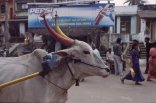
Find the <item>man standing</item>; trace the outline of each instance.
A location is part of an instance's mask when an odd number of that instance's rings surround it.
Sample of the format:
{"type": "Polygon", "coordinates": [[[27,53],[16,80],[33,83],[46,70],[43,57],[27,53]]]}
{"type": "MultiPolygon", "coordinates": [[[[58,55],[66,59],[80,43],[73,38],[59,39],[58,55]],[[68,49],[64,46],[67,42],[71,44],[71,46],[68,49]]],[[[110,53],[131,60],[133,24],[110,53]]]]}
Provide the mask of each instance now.
{"type": "Polygon", "coordinates": [[[122,62],[123,64],[121,56],[122,55],[122,51],[121,38],[117,38],[116,42],[113,47],[114,57],[114,63],[115,71],[115,75],[119,75],[122,76],[123,74],[123,66],[122,62]]]}
{"type": "Polygon", "coordinates": [[[110,72],[114,74],[114,51],[113,53],[111,48],[110,47],[106,53],[106,61],[108,62],[110,70],[112,71],[110,72]]]}
{"type": "Polygon", "coordinates": [[[149,54],[150,49],[152,44],[148,41],[150,41],[150,38],[148,37],[145,38],[146,48],[146,67],[145,74],[149,73],[148,72],[149,65],[148,60],[150,55],[149,54]]]}

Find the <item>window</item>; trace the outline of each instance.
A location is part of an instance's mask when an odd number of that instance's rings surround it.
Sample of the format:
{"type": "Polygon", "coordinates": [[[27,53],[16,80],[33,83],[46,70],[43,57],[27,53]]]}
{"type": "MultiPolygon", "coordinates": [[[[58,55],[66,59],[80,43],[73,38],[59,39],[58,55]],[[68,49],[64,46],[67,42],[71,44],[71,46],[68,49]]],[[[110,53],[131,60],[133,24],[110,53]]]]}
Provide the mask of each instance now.
{"type": "Polygon", "coordinates": [[[26,4],[22,4],[22,9],[28,9],[28,5],[26,4]]]}
{"type": "Polygon", "coordinates": [[[120,33],[130,34],[128,33],[130,33],[131,25],[131,17],[127,16],[122,16],[124,17],[120,17],[120,33]]]}
{"type": "Polygon", "coordinates": [[[0,11],[1,13],[5,13],[5,4],[1,4],[0,7],[0,11]]]}
{"type": "Polygon", "coordinates": [[[27,10],[28,9],[28,5],[25,3],[17,3],[17,10],[27,10]]]}

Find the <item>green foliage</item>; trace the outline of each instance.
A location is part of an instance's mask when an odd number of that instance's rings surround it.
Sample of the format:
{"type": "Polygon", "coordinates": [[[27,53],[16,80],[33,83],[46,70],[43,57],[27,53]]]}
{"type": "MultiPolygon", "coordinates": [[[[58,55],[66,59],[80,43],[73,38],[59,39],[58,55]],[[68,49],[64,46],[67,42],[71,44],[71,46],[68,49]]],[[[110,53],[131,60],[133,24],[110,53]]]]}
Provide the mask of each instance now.
{"type": "Polygon", "coordinates": [[[147,2],[147,0],[127,0],[123,3],[126,4],[124,3],[128,3],[128,5],[136,5],[143,4],[147,2]]]}
{"type": "Polygon", "coordinates": [[[150,29],[147,27],[146,26],[145,33],[149,34],[150,33],[150,29]]]}

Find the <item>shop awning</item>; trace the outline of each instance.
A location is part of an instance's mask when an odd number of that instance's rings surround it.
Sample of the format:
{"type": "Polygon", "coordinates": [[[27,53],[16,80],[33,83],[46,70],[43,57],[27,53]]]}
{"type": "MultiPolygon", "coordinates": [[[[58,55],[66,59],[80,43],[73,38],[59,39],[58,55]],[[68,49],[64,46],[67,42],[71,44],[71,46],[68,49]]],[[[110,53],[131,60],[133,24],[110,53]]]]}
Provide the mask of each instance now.
{"type": "Polygon", "coordinates": [[[7,20],[10,21],[28,21],[28,19],[10,19],[12,20],[7,20]]]}
{"type": "MultiPolygon", "coordinates": [[[[15,22],[13,21],[17,22],[24,21],[28,21],[28,19],[9,19],[8,22],[15,22]]],[[[5,20],[0,20],[0,22],[5,22],[5,20]]]]}
{"type": "MultiPolygon", "coordinates": [[[[95,34],[95,28],[91,28],[87,27],[89,28],[71,28],[73,29],[65,28],[61,28],[64,33],[69,36],[74,37],[84,36],[93,35],[95,34]]],[[[48,29],[35,28],[37,29],[30,29],[27,31],[32,32],[39,34],[40,35],[46,34],[48,34],[50,33],[46,30],[48,29]]],[[[99,29],[100,31],[100,28],[99,29]]]]}
{"type": "Polygon", "coordinates": [[[151,11],[147,10],[141,10],[143,11],[138,11],[138,15],[142,18],[156,18],[156,11],[152,10],[154,11],[150,10],[151,11]]]}

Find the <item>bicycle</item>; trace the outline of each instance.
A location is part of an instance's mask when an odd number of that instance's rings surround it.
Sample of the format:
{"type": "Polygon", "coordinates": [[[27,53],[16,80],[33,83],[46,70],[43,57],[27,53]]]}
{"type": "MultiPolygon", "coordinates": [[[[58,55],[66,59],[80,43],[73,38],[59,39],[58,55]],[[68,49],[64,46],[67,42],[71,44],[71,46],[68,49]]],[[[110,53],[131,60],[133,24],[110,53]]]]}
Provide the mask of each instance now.
{"type": "Polygon", "coordinates": [[[3,48],[3,49],[0,50],[0,57],[7,57],[7,55],[8,49],[3,48]]]}

